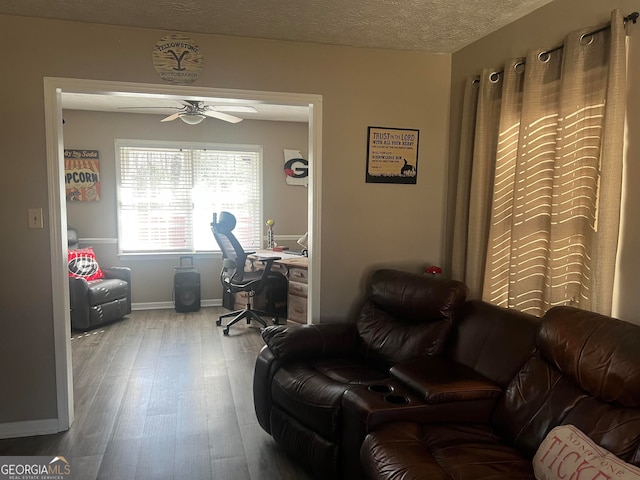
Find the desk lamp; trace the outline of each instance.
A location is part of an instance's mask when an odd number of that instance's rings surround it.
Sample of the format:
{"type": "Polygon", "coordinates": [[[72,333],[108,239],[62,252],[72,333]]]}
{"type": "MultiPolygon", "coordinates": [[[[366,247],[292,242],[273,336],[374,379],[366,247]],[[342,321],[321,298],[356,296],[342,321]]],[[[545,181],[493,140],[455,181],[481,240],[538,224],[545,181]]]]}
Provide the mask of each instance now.
{"type": "Polygon", "coordinates": [[[298,244],[303,247],[302,253],[304,256],[308,256],[308,232],[301,237],[297,240],[298,244]]]}

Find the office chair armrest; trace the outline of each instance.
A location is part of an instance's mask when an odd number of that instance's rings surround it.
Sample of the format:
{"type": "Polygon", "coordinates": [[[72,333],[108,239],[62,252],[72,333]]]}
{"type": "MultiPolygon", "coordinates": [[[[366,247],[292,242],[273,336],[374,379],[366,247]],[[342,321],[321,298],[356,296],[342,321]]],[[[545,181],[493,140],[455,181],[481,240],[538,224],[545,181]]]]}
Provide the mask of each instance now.
{"type": "Polygon", "coordinates": [[[250,259],[254,262],[261,262],[265,264],[265,268],[269,268],[270,269],[273,264],[276,260],[280,260],[282,257],[267,257],[260,255],[253,255],[250,259]]]}
{"type": "Polygon", "coordinates": [[[262,262],[264,266],[263,269],[264,273],[263,274],[264,278],[268,277],[274,262],[281,259],[281,257],[273,256],[267,256],[253,255],[252,260],[252,265],[253,267],[253,262],[257,261],[262,262]]]}
{"type": "Polygon", "coordinates": [[[276,260],[279,260],[283,257],[272,256],[268,256],[254,255],[253,257],[256,261],[260,261],[269,265],[273,264],[276,260]]]}
{"type": "Polygon", "coordinates": [[[356,325],[352,323],[337,323],[333,324],[306,325],[292,327],[286,326],[272,326],[265,328],[262,332],[262,336],[266,344],[276,357],[283,361],[317,358],[324,356],[352,356],[357,354],[360,341],[356,325]]]}

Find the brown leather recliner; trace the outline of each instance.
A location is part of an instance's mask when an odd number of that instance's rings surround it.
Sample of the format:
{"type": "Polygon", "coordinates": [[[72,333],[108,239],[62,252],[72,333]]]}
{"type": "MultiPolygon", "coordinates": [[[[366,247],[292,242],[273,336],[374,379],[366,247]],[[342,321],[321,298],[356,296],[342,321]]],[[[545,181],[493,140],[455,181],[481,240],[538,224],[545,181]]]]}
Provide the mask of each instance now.
{"type": "MultiPolygon", "coordinates": [[[[71,327],[75,330],[88,330],[121,318],[131,313],[131,269],[127,267],[113,267],[107,268],[101,267],[104,274],[104,279],[88,281],[83,278],[69,277],[71,327]]],[[[68,227],[67,231],[68,241],[68,248],[73,249],[78,248],[78,236],[76,228],[68,227]]]]}
{"type": "Polygon", "coordinates": [[[378,270],[371,278],[366,299],[354,323],[309,325],[297,327],[274,326],[264,329],[263,335],[266,345],[258,356],[254,377],[254,399],[257,417],[262,428],[271,434],[278,444],[304,464],[320,478],[337,478],[341,477],[342,397],[349,387],[362,384],[376,384],[389,378],[389,369],[396,364],[424,356],[440,354],[466,297],[467,287],[459,282],[392,270],[378,270]]]}

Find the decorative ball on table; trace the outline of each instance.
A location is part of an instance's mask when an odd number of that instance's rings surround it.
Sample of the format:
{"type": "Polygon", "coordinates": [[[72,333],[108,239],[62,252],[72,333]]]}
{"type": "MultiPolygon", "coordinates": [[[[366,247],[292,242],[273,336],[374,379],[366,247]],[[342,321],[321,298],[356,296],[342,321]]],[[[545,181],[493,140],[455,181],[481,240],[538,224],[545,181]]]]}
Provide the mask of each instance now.
{"type": "Polygon", "coordinates": [[[435,266],[430,266],[425,269],[425,274],[430,275],[437,276],[441,275],[443,271],[441,267],[435,266]]]}
{"type": "Polygon", "coordinates": [[[276,222],[272,219],[268,219],[266,222],[267,228],[267,248],[269,249],[273,249],[276,245],[274,239],[273,226],[276,222]]]}

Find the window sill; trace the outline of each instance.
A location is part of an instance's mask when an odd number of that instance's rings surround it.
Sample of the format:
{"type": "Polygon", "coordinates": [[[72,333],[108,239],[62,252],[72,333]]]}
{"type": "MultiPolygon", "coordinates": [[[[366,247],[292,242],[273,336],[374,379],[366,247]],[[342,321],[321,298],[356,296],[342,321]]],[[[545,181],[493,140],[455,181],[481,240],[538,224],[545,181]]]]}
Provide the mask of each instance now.
{"type": "Polygon", "coordinates": [[[218,259],[222,258],[222,252],[151,252],[145,253],[141,252],[121,253],[118,254],[118,258],[129,260],[153,260],[157,259],[170,260],[179,260],[183,257],[187,257],[197,259],[218,259]]]}

